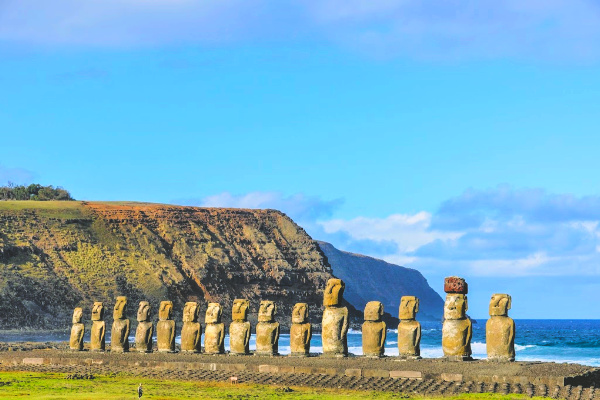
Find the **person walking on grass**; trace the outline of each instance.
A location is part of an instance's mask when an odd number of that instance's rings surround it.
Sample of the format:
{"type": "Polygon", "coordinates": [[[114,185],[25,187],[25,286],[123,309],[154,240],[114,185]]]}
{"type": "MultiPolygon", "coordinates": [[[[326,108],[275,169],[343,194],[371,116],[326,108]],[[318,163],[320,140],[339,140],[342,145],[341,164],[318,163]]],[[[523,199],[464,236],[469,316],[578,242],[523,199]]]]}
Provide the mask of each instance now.
{"type": "Polygon", "coordinates": [[[141,383],[140,383],[138,388],[137,391],[138,395],[138,399],[141,399],[143,394],[143,388],[141,383]]]}

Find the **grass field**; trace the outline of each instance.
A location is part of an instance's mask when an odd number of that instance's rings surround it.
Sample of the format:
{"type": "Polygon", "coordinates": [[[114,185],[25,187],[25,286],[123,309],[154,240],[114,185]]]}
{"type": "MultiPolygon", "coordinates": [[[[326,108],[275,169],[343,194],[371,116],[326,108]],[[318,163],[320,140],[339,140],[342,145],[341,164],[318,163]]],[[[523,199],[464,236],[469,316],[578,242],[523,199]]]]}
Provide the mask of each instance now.
{"type": "MultiPolygon", "coordinates": [[[[218,383],[142,379],[123,376],[98,376],[93,379],[66,379],[66,374],[56,373],[2,372],[0,376],[0,399],[99,399],[113,400],[120,399],[137,399],[136,391],[139,383],[143,384],[144,392],[143,399],[168,400],[191,399],[291,399],[304,400],[321,399],[325,400],[342,399],[348,400],[357,399],[374,399],[378,400],[395,399],[420,399],[424,397],[414,397],[403,394],[395,393],[360,392],[356,391],[302,388],[285,388],[241,383],[237,385],[218,383]]],[[[488,394],[463,395],[455,397],[445,397],[446,400],[466,399],[477,400],[493,400],[526,399],[526,396],[518,395],[504,396],[488,394]]]]}

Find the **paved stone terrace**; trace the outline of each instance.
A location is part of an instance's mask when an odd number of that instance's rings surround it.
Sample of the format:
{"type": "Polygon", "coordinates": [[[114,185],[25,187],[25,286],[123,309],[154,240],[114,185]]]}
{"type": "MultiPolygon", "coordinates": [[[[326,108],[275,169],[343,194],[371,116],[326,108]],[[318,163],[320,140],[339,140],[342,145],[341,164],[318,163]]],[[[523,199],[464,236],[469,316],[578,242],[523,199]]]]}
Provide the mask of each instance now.
{"type": "Polygon", "coordinates": [[[225,355],[213,356],[198,354],[149,354],[131,353],[121,354],[81,352],[72,352],[60,350],[33,350],[29,351],[0,351],[0,370],[48,371],[66,373],[87,373],[100,374],[125,373],[140,377],[191,380],[226,381],[232,376],[237,376],[240,382],[248,382],[289,386],[301,386],[401,392],[425,395],[454,395],[462,393],[513,393],[564,399],[600,399],[600,388],[595,390],[600,374],[600,369],[573,364],[539,363],[490,363],[483,360],[459,363],[430,359],[411,361],[398,361],[394,358],[372,359],[357,357],[338,359],[319,357],[300,358],[282,357],[232,356],[225,355]]]}

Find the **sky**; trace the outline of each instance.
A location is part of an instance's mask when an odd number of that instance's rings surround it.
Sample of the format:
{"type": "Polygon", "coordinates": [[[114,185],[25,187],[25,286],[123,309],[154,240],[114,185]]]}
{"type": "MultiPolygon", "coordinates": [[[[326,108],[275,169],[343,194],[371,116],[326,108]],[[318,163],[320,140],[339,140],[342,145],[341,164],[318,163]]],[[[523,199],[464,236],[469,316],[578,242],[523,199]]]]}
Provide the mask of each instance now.
{"type": "Polygon", "coordinates": [[[369,255],[419,270],[442,296],[444,276],[464,276],[469,283],[469,315],[485,319],[491,293],[511,293],[513,318],[600,318],[597,298],[600,291],[600,133],[600,1],[585,0],[473,1],[390,0],[250,1],[228,0],[0,0],[0,184],[38,182],[67,188],[75,198],[87,200],[126,200],[215,207],[277,208],[289,215],[315,239],[328,241],[343,250],[369,255]]]}

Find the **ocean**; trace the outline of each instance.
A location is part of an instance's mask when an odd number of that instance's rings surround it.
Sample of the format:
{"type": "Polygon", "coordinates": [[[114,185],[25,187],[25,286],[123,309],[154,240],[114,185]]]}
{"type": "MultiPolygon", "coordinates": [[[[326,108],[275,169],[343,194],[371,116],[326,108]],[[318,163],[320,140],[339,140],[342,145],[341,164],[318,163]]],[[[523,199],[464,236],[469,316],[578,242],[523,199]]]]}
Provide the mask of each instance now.
{"type": "MultiPolygon", "coordinates": [[[[515,345],[517,361],[544,361],[576,363],[592,366],[600,366],[600,320],[522,320],[515,320],[516,326],[516,336],[515,345]]],[[[441,345],[441,322],[433,321],[422,321],[421,355],[425,358],[437,358],[443,355],[441,345]]],[[[0,342],[32,341],[36,342],[57,341],[69,341],[69,332],[0,332],[0,342]]],[[[475,320],[473,326],[472,351],[474,358],[486,358],[485,329],[486,320],[475,320]]],[[[357,355],[362,355],[362,339],[360,331],[350,330],[348,334],[348,348],[350,353],[357,355]]],[[[398,355],[397,344],[397,333],[395,329],[390,329],[387,334],[385,354],[391,356],[398,355]]],[[[289,354],[289,334],[281,334],[279,344],[279,350],[281,354],[289,354]]],[[[321,334],[314,334],[311,343],[311,353],[320,353],[322,349],[321,334]]],[[[255,337],[253,334],[250,343],[250,350],[255,349],[255,337]]],[[[227,351],[229,340],[226,336],[225,346],[227,351]]],[[[89,342],[89,331],[85,340],[89,342]]],[[[130,336],[130,341],[134,342],[134,337],[130,336]]],[[[111,340],[107,335],[107,344],[111,340]]]]}

